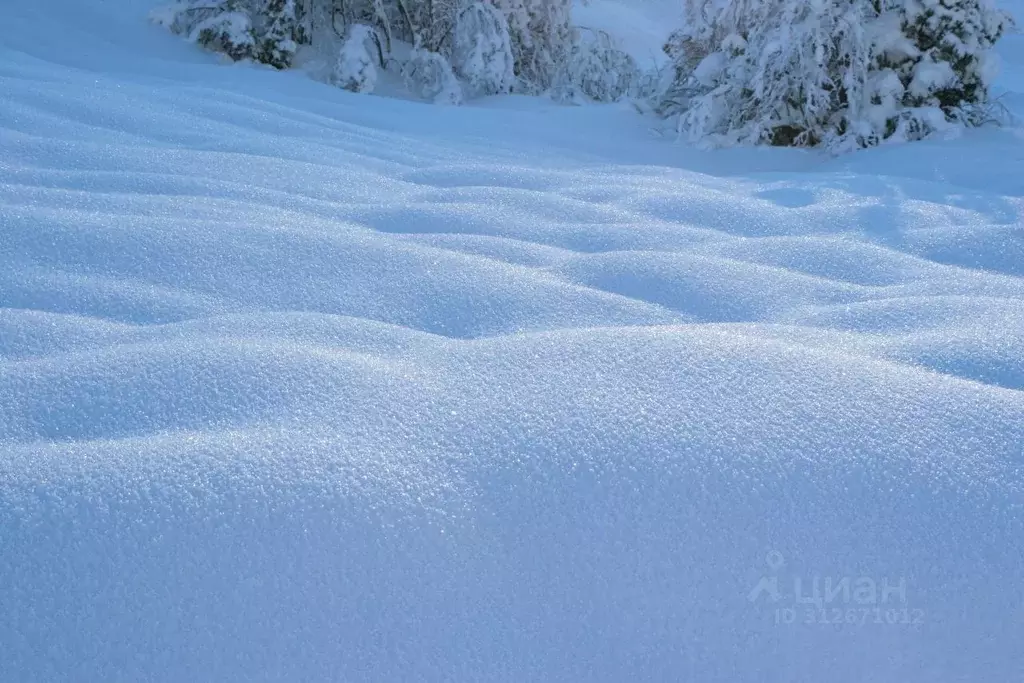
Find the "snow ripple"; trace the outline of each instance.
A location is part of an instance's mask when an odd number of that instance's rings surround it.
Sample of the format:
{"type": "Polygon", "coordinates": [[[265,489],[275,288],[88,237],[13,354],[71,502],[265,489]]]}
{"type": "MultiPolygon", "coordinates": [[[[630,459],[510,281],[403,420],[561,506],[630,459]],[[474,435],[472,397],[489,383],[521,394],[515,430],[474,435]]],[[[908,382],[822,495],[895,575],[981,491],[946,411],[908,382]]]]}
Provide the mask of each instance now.
{"type": "MultiPolygon", "coordinates": [[[[119,67],[140,39],[88,23],[89,12],[54,0],[11,13],[0,53],[0,573],[0,679],[24,681],[338,680],[968,680],[984,662],[1006,681],[1021,667],[1024,410],[1024,278],[1020,267],[1022,191],[940,182],[914,170],[843,167],[788,153],[706,156],[649,138],[629,114],[610,108],[437,109],[337,92],[289,75],[213,65],[154,29],[148,58],[119,67]],[[762,574],[782,571],[784,577],[860,577],[901,583],[912,623],[841,628],[814,621],[780,626],[774,605],[747,600],[762,574]],[[58,46],[24,40],[47,7],[61,5],[71,39],[76,17],[107,42],[76,71],[58,46]],[[786,567],[764,565],[768,551],[781,553],[786,567]]],[[[975,150],[979,166],[1006,140],[975,150]]],[[[780,607],[806,610],[789,595],[780,607]]]]}

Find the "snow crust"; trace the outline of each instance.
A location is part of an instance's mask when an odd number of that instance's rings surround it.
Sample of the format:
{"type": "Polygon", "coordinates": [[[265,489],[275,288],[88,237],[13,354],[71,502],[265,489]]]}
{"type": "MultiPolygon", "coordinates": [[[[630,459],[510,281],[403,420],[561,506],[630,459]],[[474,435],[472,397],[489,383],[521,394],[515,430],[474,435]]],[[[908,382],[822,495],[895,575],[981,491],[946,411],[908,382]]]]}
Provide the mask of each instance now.
{"type": "MultiPolygon", "coordinates": [[[[831,159],[789,150],[700,152],[660,139],[627,107],[564,107],[513,96],[459,109],[354,95],[287,72],[223,63],[148,23],[145,0],[39,0],[0,8],[0,680],[21,682],[258,681],[1011,681],[1024,668],[1024,230],[1024,141],[1014,127],[831,159]],[[809,597],[814,577],[902,585],[901,600],[814,604],[792,594],[796,577],[809,597]],[[835,609],[907,609],[914,623],[831,623],[835,609]],[[775,603],[749,595],[762,578],[777,577],[783,593],[775,603]],[[795,609],[795,624],[778,623],[777,609],[795,609]]],[[[1024,113],[1024,46],[1013,36],[1004,46],[1006,103],[1024,113]]]]}

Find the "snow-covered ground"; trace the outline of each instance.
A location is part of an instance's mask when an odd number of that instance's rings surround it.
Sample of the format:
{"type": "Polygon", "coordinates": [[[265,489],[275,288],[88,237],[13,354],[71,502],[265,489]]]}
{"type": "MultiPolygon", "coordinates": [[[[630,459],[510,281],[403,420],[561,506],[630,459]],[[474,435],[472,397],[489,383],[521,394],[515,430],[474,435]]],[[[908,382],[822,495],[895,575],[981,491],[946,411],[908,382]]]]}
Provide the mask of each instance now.
{"type": "MultiPolygon", "coordinates": [[[[561,107],[525,98],[497,98],[458,109],[349,94],[297,74],[224,64],[145,21],[150,0],[30,0],[0,6],[0,681],[16,683],[387,681],[999,682],[1020,681],[1024,667],[1024,137],[1015,127],[835,158],[782,150],[698,152],[651,134],[651,124],[628,106],[561,107]]],[[[669,31],[668,3],[595,0],[580,15],[640,46],[644,32],[669,31]]],[[[1012,36],[1005,44],[1004,103],[1024,115],[1024,40],[1012,36]]]]}

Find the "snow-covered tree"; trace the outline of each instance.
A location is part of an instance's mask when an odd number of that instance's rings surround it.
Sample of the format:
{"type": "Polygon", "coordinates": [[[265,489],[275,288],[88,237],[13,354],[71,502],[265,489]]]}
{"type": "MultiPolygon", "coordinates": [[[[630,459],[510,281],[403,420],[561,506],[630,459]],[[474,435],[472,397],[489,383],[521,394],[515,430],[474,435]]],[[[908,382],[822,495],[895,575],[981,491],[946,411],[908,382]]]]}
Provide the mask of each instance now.
{"type": "Polygon", "coordinates": [[[327,24],[337,36],[347,36],[347,30],[351,25],[362,24],[377,28],[384,34],[385,42],[390,42],[392,31],[392,15],[399,16],[392,2],[390,10],[386,0],[305,0],[311,4],[310,13],[316,21],[327,24]]]}
{"type": "Polygon", "coordinates": [[[725,145],[759,143],[809,145],[823,143],[828,136],[843,137],[862,102],[871,48],[864,35],[865,17],[863,10],[873,0],[718,0],[690,8],[688,31],[673,36],[677,74],[663,101],[664,112],[678,115],[680,130],[696,142],[725,145]]]}
{"type": "Polygon", "coordinates": [[[1009,27],[1009,16],[994,7],[989,0],[889,0],[884,6],[879,23],[889,29],[878,31],[875,43],[875,65],[878,81],[889,84],[883,93],[894,99],[898,97],[904,109],[886,120],[886,136],[914,139],[956,124],[976,125],[986,121],[989,87],[994,74],[995,61],[991,49],[1009,27]]]}
{"type": "Polygon", "coordinates": [[[252,58],[256,52],[256,40],[248,5],[242,0],[181,0],[173,4],[154,10],[151,16],[153,20],[167,27],[173,32],[212,51],[223,53],[235,60],[252,58]]]}
{"type": "Polygon", "coordinates": [[[332,82],[342,88],[359,93],[373,92],[378,76],[377,66],[378,60],[378,38],[373,28],[362,24],[354,24],[348,28],[348,34],[342,44],[331,78],[332,82]]]}
{"type": "MultiPolygon", "coordinates": [[[[332,3],[334,17],[341,14],[353,21],[387,27],[397,40],[406,42],[418,49],[438,54],[450,63],[465,81],[467,93],[479,94],[504,91],[508,87],[504,65],[507,55],[504,45],[507,33],[515,89],[520,92],[539,93],[549,89],[563,66],[571,45],[571,0],[313,0],[332,3]],[[480,35],[471,36],[473,29],[480,30],[480,35]]],[[[417,68],[424,68],[421,55],[417,68]]]]}
{"type": "Polygon", "coordinates": [[[257,60],[283,70],[291,66],[299,44],[308,42],[308,35],[304,24],[301,5],[295,0],[260,0],[261,4],[258,14],[262,24],[257,43],[257,60]]]}
{"type": "Polygon", "coordinates": [[[488,31],[495,28],[490,18],[474,10],[467,18],[466,10],[477,4],[496,9],[503,16],[513,58],[516,89],[522,92],[542,92],[550,88],[565,60],[572,42],[570,24],[572,0],[483,0],[479,3],[469,0],[383,0],[396,35],[420,48],[438,53],[456,62],[455,53],[459,21],[478,19],[480,27],[488,31]]]}
{"type": "Polygon", "coordinates": [[[505,92],[540,93],[551,90],[572,57],[580,78],[573,86],[584,98],[615,99],[627,85],[628,58],[612,51],[574,48],[570,21],[572,0],[177,0],[177,4],[153,14],[157,20],[199,44],[238,59],[250,58],[283,69],[293,65],[300,45],[313,43],[321,55],[340,54],[338,63],[322,70],[326,78],[362,92],[373,79],[361,46],[365,31],[351,41],[351,27],[361,25],[374,29],[378,59],[371,73],[390,64],[402,64],[405,78],[426,99],[454,102],[462,99],[462,92],[474,96],[505,92]],[[611,74],[597,74],[601,67],[608,66],[611,74]]]}
{"type": "Polygon", "coordinates": [[[551,87],[566,61],[572,42],[571,14],[572,0],[492,0],[497,8],[505,15],[511,39],[517,80],[517,89],[525,93],[542,92],[551,87]]]}
{"type": "Polygon", "coordinates": [[[461,0],[380,0],[383,4],[392,29],[399,38],[420,48],[449,57],[451,53],[451,41],[455,28],[460,7],[461,0]]]}
{"type": "Polygon", "coordinates": [[[463,100],[462,88],[448,60],[436,52],[418,48],[413,50],[403,69],[403,77],[410,93],[425,100],[440,104],[461,104],[463,100]]]}
{"type": "Polygon", "coordinates": [[[988,52],[1005,28],[1007,19],[986,0],[689,0],[687,30],[673,34],[665,50],[674,59],[675,73],[660,102],[663,113],[678,116],[680,130],[695,141],[713,144],[821,145],[838,150],[876,144],[888,138],[914,139],[955,124],[977,123],[986,102],[991,74],[988,52]]]}
{"type": "Polygon", "coordinates": [[[633,57],[616,47],[611,37],[603,31],[581,30],[578,34],[555,85],[556,96],[561,100],[575,102],[582,101],[615,102],[627,97],[639,89],[641,80],[641,72],[633,57]]]}
{"type": "Polygon", "coordinates": [[[511,40],[506,19],[494,6],[484,2],[475,1],[468,4],[458,15],[453,40],[452,65],[457,75],[462,78],[473,95],[488,95],[508,92],[514,84],[515,76],[511,40]]]}

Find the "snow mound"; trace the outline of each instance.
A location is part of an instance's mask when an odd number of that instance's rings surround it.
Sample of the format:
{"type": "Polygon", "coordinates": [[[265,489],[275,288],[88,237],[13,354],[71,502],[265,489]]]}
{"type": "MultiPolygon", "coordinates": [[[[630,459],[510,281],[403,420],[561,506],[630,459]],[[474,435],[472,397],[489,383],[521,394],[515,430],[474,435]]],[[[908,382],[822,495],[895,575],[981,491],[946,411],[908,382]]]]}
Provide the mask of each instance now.
{"type": "Polygon", "coordinates": [[[1021,270],[1024,142],[1012,128],[830,160],[792,151],[700,153],[651,137],[634,113],[615,107],[556,108],[540,101],[454,109],[360,96],[260,67],[226,65],[146,23],[149,2],[41,0],[0,9],[0,529],[0,680],[20,682],[394,680],[1009,681],[1024,667],[1024,468],[1024,274],[1021,270]]]}

